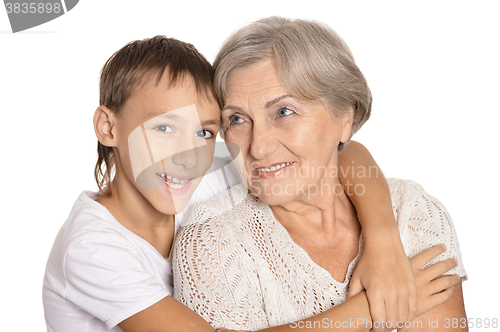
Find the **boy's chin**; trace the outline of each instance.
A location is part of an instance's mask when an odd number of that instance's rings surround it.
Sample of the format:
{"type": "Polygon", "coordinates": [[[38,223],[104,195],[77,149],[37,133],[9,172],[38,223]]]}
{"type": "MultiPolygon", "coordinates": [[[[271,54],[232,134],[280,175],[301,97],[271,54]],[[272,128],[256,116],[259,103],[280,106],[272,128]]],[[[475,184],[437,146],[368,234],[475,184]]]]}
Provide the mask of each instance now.
{"type": "Polygon", "coordinates": [[[180,212],[185,209],[189,201],[190,195],[180,196],[174,197],[168,194],[161,190],[155,189],[141,189],[139,190],[144,197],[151,205],[154,209],[163,214],[168,215],[174,215],[180,212]]]}
{"type": "Polygon", "coordinates": [[[186,197],[181,198],[177,197],[174,200],[171,196],[167,198],[163,197],[159,200],[152,204],[156,210],[166,215],[174,215],[179,213],[186,208],[189,201],[190,200],[186,197]]]}

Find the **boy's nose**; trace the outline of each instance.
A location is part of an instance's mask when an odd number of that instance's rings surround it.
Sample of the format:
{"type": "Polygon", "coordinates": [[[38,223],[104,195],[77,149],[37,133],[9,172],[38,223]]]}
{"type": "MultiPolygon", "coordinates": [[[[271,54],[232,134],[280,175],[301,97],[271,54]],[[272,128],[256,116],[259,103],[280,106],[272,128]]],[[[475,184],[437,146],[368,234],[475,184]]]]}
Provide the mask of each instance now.
{"type": "Polygon", "coordinates": [[[199,160],[198,151],[201,147],[194,148],[196,147],[192,147],[184,150],[173,155],[172,160],[174,164],[182,166],[186,169],[190,169],[195,168],[198,164],[199,160]]]}

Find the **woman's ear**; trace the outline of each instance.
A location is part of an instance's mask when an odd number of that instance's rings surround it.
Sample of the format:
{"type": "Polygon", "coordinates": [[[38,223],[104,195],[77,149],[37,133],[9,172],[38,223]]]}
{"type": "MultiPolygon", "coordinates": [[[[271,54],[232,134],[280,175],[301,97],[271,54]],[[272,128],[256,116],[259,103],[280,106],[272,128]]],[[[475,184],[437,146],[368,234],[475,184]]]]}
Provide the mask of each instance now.
{"type": "Polygon", "coordinates": [[[114,125],[115,123],[115,114],[111,110],[106,107],[101,105],[96,109],[93,120],[94,128],[97,137],[100,143],[106,146],[110,147],[114,147],[117,145],[114,125]]]}
{"type": "Polygon", "coordinates": [[[342,133],[340,141],[343,143],[347,143],[350,139],[352,136],[352,128],[354,117],[354,110],[352,106],[350,106],[346,113],[341,116],[342,118],[342,133]]]}

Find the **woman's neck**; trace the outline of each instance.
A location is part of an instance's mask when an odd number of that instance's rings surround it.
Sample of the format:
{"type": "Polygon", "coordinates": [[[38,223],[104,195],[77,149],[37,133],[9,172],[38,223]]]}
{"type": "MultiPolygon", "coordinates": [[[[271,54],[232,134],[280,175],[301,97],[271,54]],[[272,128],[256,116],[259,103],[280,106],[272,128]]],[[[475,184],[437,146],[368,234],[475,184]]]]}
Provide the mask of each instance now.
{"type": "MultiPolygon", "coordinates": [[[[323,234],[327,236],[338,232],[339,229],[360,230],[360,226],[355,208],[343,190],[327,191],[314,195],[307,193],[288,203],[282,205],[270,206],[276,219],[290,232],[297,233],[308,233],[323,234]]],[[[338,178],[329,180],[331,188],[341,188],[338,178]]]]}

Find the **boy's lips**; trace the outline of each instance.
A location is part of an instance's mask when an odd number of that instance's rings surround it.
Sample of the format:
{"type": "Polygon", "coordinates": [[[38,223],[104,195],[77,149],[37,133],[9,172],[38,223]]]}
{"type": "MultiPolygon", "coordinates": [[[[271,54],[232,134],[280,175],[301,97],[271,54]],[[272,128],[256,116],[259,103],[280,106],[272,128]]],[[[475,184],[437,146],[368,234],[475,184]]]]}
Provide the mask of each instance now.
{"type": "Polygon", "coordinates": [[[156,173],[158,178],[161,180],[171,188],[174,189],[180,189],[182,188],[192,180],[193,179],[181,179],[168,174],[161,172],[157,172],[159,173],[156,173]]]}

